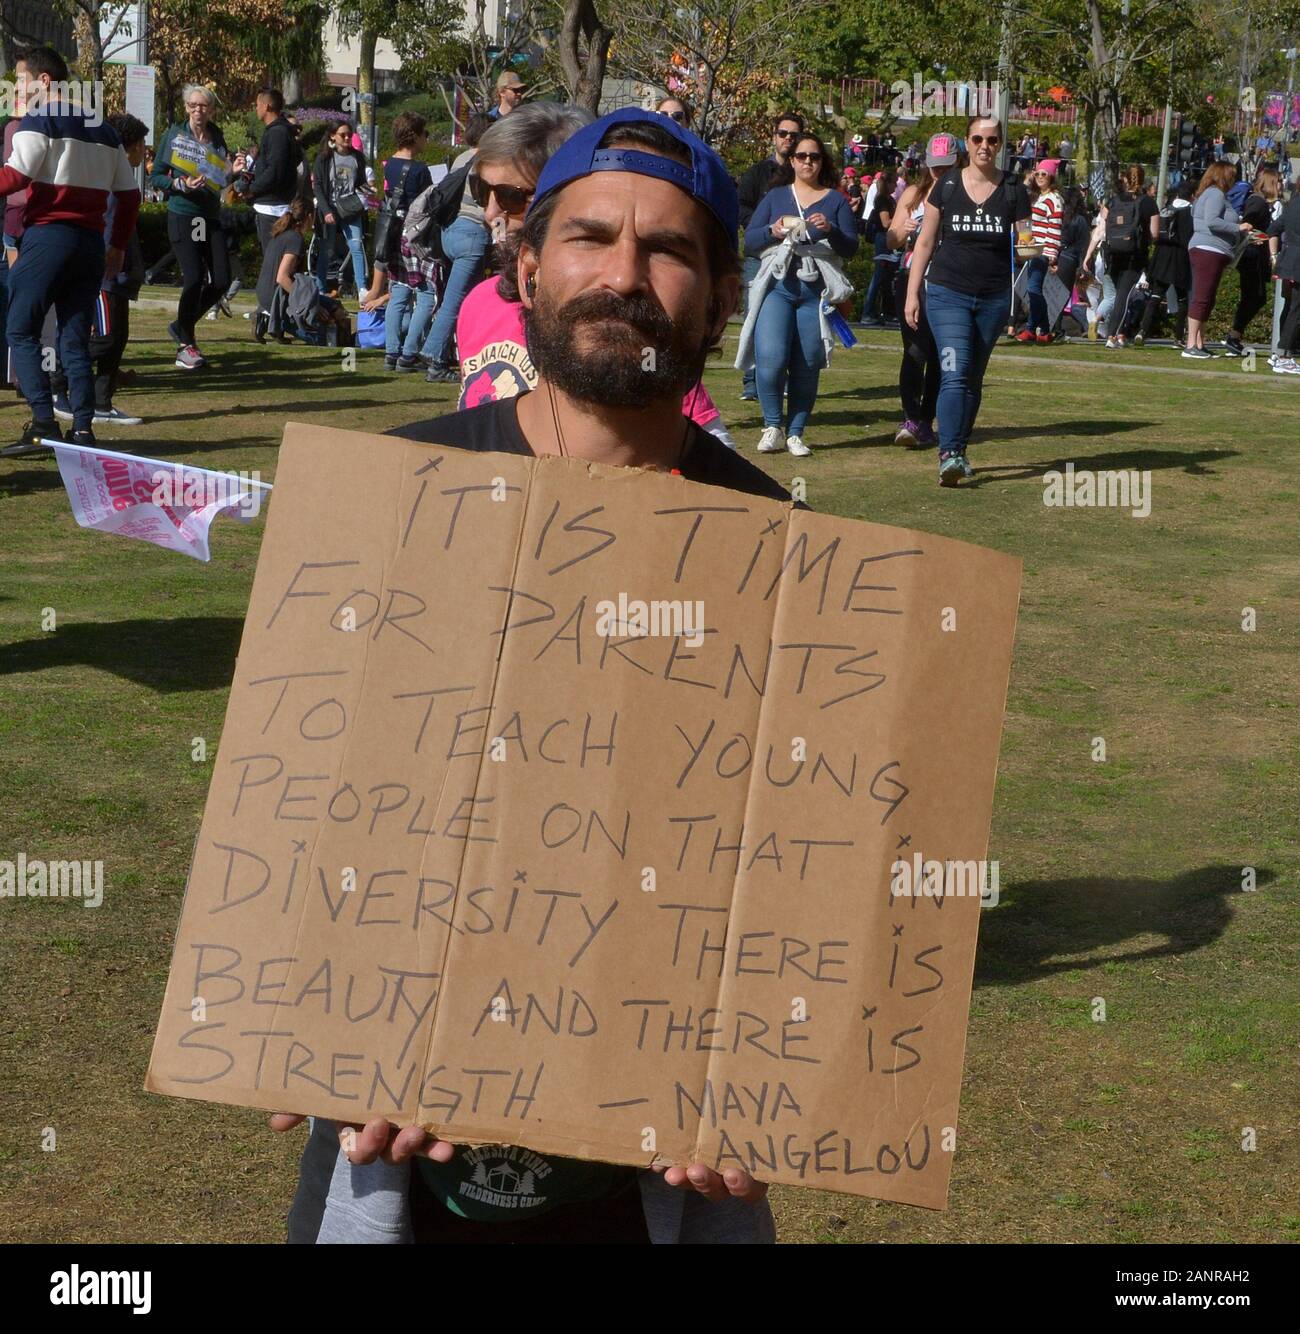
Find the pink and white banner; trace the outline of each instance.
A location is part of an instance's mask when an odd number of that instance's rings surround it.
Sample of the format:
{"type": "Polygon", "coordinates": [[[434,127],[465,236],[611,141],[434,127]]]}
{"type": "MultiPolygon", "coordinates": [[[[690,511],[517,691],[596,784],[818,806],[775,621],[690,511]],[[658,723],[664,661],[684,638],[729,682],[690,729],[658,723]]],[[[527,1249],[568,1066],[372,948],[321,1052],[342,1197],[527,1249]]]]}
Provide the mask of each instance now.
{"type": "Polygon", "coordinates": [[[50,440],[43,442],[53,447],[76,521],[80,526],[149,542],[205,562],[210,560],[208,530],[214,518],[224,513],[247,523],[259,512],[267,484],[248,476],[215,472],[182,464],[50,440]]]}

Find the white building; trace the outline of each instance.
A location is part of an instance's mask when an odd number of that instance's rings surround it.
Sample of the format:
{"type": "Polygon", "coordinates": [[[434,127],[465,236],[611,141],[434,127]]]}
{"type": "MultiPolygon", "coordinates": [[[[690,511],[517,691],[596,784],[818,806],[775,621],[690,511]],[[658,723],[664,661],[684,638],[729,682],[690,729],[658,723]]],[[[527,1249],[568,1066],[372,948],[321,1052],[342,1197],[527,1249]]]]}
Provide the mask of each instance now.
{"type": "MultiPolygon", "coordinates": [[[[339,34],[337,22],[332,16],[326,27],[324,46],[324,62],[327,83],[339,87],[355,87],[360,63],[360,44],[357,38],[345,39],[339,34]]],[[[390,41],[381,39],[377,44],[375,58],[375,77],[377,91],[386,91],[396,85],[401,61],[390,41]]],[[[490,34],[500,36],[503,20],[507,14],[508,0],[482,0],[484,28],[490,34]]],[[[479,0],[464,0],[466,25],[476,22],[479,0]]]]}

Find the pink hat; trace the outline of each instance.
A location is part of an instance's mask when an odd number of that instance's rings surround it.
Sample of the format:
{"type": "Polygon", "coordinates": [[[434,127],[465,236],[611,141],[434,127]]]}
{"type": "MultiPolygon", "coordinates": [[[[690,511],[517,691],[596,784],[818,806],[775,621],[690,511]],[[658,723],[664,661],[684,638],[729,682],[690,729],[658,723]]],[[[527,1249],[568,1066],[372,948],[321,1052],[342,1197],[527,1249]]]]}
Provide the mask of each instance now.
{"type": "Polygon", "coordinates": [[[954,165],[957,159],[959,147],[958,142],[953,135],[946,133],[938,133],[929,140],[925,159],[927,167],[944,167],[954,165]]]}
{"type": "Polygon", "coordinates": [[[851,165],[844,168],[843,174],[847,176],[856,176],[856,169],[851,165]]]}
{"type": "Polygon", "coordinates": [[[1037,165],[1036,170],[1055,175],[1059,174],[1060,166],[1060,159],[1045,159],[1037,165]]]}

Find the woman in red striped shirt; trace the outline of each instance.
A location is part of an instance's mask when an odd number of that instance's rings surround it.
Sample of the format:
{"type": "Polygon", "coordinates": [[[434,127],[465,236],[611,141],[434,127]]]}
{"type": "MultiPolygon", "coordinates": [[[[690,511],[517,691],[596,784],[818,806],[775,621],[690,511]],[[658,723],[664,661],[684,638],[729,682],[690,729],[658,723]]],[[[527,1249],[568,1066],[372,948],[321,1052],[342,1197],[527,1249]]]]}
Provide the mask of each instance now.
{"type": "Polygon", "coordinates": [[[1058,160],[1048,159],[1040,163],[1035,173],[1035,183],[1039,192],[1032,210],[1033,244],[1042,248],[1042,253],[1028,262],[1026,292],[1029,309],[1029,324],[1016,338],[1023,343],[1049,344],[1052,340],[1043,288],[1045,277],[1060,252],[1061,236],[1062,199],[1057,187],[1058,160]]]}

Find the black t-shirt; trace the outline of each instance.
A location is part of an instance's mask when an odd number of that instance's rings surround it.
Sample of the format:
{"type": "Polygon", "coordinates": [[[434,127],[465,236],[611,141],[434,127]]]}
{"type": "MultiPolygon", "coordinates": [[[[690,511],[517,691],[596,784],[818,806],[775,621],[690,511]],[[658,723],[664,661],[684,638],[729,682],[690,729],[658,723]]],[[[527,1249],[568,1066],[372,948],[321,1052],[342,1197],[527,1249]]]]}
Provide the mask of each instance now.
{"type": "Polygon", "coordinates": [[[1007,172],[984,204],[974,205],[963,184],[961,167],[955,166],[934,186],[927,200],[941,210],[940,240],[926,274],[927,281],[973,296],[997,295],[1011,287],[1011,258],[1016,223],[1031,216],[1029,197],[1023,185],[1007,172]]]}
{"type": "Polygon", "coordinates": [[[291,227],[279,235],[272,238],[267,246],[257,285],[257,294],[260,307],[264,310],[270,310],[277,285],[277,276],[282,259],[287,255],[302,256],[305,248],[303,236],[295,229],[291,227]]]}
{"type": "Polygon", "coordinates": [[[899,206],[891,194],[882,194],[878,189],[866,227],[868,235],[881,238],[882,253],[877,258],[889,258],[889,249],[884,236],[899,206]]]}
{"type": "MultiPolygon", "coordinates": [[[[421,443],[445,445],[481,452],[498,452],[529,456],[534,454],[518,424],[517,409],[521,395],[390,430],[387,434],[421,443]]],[[[686,479],[787,502],[791,497],[774,479],[696,424],[683,417],[688,426],[687,448],[680,470],[686,479]]]]}

